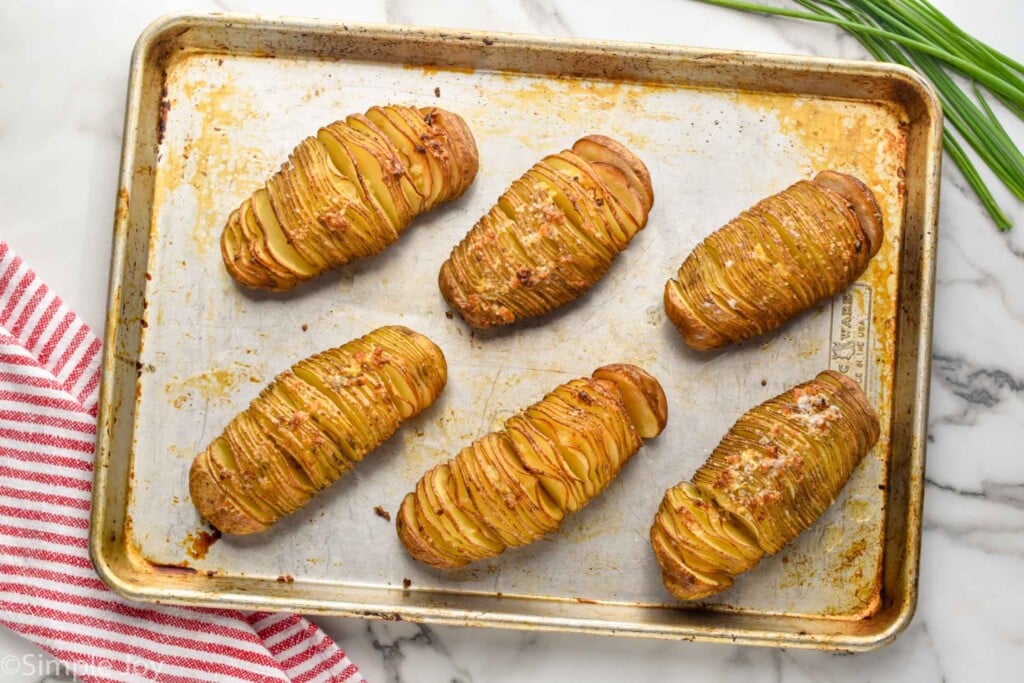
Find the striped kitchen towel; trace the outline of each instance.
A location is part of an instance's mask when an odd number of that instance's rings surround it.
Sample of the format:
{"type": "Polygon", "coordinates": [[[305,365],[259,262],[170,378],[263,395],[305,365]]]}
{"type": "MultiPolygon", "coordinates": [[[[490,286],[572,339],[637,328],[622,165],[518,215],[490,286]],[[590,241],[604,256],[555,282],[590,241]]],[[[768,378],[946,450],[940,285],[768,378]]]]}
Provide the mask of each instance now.
{"type": "MultiPolygon", "coordinates": [[[[101,344],[85,324],[54,295],[6,244],[0,241],[0,624],[41,645],[82,681],[252,682],[363,681],[362,675],[330,638],[302,616],[135,604],[110,592],[94,573],[88,554],[88,532],[101,344]]],[[[3,660],[3,675],[43,673],[44,662],[23,658],[16,662],[3,660]]]]}

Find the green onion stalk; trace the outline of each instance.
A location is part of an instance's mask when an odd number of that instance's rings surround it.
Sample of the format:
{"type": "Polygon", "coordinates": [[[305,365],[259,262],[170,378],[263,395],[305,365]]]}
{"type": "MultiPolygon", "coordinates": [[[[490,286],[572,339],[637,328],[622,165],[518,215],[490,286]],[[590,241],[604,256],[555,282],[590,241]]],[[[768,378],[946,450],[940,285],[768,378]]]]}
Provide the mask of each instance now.
{"type": "Polygon", "coordinates": [[[880,60],[900,64],[917,70],[930,80],[938,93],[948,125],[943,129],[944,148],[964,176],[999,229],[1008,231],[1013,224],[997,203],[964,147],[964,142],[1018,200],[1024,200],[1024,157],[993,111],[989,99],[995,97],[1015,116],[1024,121],[1024,66],[965,32],[926,0],[793,0],[805,10],[771,6],[739,0],[699,0],[710,4],[746,11],[839,25],[858,39],[871,55],[880,60]],[[973,97],[953,79],[950,70],[971,80],[973,97]]]}

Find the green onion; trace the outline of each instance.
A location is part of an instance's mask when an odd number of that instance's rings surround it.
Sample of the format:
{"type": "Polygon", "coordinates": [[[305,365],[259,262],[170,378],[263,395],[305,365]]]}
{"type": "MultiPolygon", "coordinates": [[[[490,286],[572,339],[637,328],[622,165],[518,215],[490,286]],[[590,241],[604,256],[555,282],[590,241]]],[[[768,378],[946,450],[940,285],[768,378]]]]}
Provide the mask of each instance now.
{"type": "Polygon", "coordinates": [[[741,10],[834,24],[847,29],[876,59],[900,64],[917,70],[932,82],[939,96],[948,125],[943,132],[944,146],[1000,230],[1008,230],[1013,224],[999,206],[961,142],[966,143],[1017,199],[1024,200],[1024,155],[997,118],[986,95],[997,98],[1014,115],[1024,121],[1024,65],[990,47],[959,28],[927,0],[795,0],[805,11],[736,0],[700,0],[707,3],[741,10]],[[973,99],[950,74],[949,69],[973,81],[973,99]]]}

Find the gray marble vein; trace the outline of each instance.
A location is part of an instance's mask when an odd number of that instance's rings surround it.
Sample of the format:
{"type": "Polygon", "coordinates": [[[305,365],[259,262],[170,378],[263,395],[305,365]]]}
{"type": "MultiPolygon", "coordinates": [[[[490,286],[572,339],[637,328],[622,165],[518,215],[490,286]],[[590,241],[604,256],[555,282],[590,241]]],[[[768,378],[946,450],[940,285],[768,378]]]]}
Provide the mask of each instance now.
{"type": "Polygon", "coordinates": [[[473,683],[472,673],[457,665],[451,653],[446,646],[435,634],[432,628],[422,624],[415,624],[404,622],[367,622],[366,629],[372,647],[379,657],[389,683],[398,683],[415,679],[415,672],[422,671],[422,659],[426,657],[436,660],[450,670],[441,674],[441,678],[452,683],[473,683]],[[403,677],[403,671],[408,672],[412,670],[413,678],[403,677]]]}
{"type": "Polygon", "coordinates": [[[529,19],[539,32],[546,34],[568,36],[573,34],[569,25],[560,13],[554,0],[519,0],[529,19]]]}
{"type": "Polygon", "coordinates": [[[965,359],[933,354],[934,372],[940,381],[950,385],[954,394],[968,402],[990,408],[999,404],[1007,393],[1018,394],[1024,391],[1024,379],[1016,378],[1006,371],[996,368],[972,367],[965,359]]]}

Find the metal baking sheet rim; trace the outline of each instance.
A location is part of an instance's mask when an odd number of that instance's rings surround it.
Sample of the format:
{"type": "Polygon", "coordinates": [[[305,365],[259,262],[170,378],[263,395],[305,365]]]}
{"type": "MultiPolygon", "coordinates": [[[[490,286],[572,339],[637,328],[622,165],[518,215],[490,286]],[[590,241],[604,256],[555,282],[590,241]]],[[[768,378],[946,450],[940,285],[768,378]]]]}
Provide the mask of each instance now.
{"type": "MultiPolygon", "coordinates": [[[[768,54],[530,36],[476,31],[353,25],[306,19],[181,14],[159,18],[140,35],[131,60],[109,286],[109,302],[103,361],[89,548],[96,572],[113,591],[127,598],[142,601],[355,616],[382,619],[702,641],[854,651],[870,650],[890,643],[909,623],[916,607],[927,417],[942,124],[940,106],[930,85],[913,71],[895,65],[768,54]],[[330,597],[296,598],[286,585],[260,593],[246,591],[245,579],[206,579],[233,584],[201,592],[188,587],[189,571],[158,573],[126,543],[125,492],[131,463],[113,459],[111,445],[117,428],[118,389],[125,376],[134,377],[136,360],[131,356],[132,320],[124,316],[125,300],[133,293],[122,291],[128,256],[128,228],[132,213],[140,209],[130,201],[144,165],[137,159],[145,73],[151,62],[166,56],[153,48],[192,27],[273,30],[324,36],[336,31],[388,38],[410,37],[431,42],[474,41],[482,45],[540,50],[589,51],[617,57],[655,56],[685,63],[707,59],[736,68],[753,69],[779,67],[823,74],[827,72],[899,80],[920,99],[923,134],[917,221],[921,244],[910,245],[919,269],[912,298],[899,286],[899,310],[917,329],[910,340],[897,333],[896,352],[913,399],[910,414],[902,426],[908,427],[904,511],[905,541],[897,558],[885,552],[882,565],[897,562],[890,605],[874,614],[882,623],[851,632],[815,632],[812,622],[855,624],[824,619],[794,618],[808,626],[807,630],[780,629],[779,617],[737,614],[727,610],[703,609],[708,622],[679,625],[631,622],[601,617],[602,610],[620,609],[603,605],[574,605],[575,610],[593,612],[588,616],[544,616],[433,606],[420,595],[415,598],[424,604],[375,604],[340,600],[330,597]]],[[[901,380],[894,372],[894,397],[901,380]]]]}

